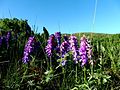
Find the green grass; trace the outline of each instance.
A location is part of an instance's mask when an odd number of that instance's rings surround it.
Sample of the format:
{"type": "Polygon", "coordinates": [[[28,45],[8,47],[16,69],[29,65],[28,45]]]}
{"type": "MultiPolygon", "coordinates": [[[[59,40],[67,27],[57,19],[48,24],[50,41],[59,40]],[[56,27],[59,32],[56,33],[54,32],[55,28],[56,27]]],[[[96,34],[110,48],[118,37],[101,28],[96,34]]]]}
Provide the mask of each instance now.
{"type": "MultiPolygon", "coordinates": [[[[80,44],[80,37],[84,34],[88,36],[91,41],[91,45],[93,46],[93,51],[92,60],[94,61],[94,65],[89,65],[82,68],[79,63],[78,65],[73,64],[72,56],[71,52],[67,58],[69,62],[66,66],[62,67],[57,65],[57,59],[53,57],[52,60],[55,62],[51,63],[49,60],[46,55],[44,50],[46,43],[47,39],[46,38],[45,33],[41,34],[34,34],[37,40],[41,42],[41,44],[38,52],[33,56],[32,55],[32,59],[29,64],[22,64],[21,60],[23,53],[24,46],[26,42],[28,39],[28,37],[23,37],[26,35],[23,33],[21,33],[16,42],[12,39],[11,41],[9,49],[4,48],[0,48],[0,62],[2,62],[8,60],[10,61],[7,63],[0,63],[0,70],[1,68],[0,77],[0,83],[1,87],[0,88],[4,90],[51,90],[49,89],[56,90],[119,90],[120,88],[120,34],[102,34],[92,33],[92,36],[91,33],[79,33],[72,34],[77,36],[79,42],[80,44]]],[[[14,34],[13,32],[13,37],[11,38],[14,38],[14,34]]]]}

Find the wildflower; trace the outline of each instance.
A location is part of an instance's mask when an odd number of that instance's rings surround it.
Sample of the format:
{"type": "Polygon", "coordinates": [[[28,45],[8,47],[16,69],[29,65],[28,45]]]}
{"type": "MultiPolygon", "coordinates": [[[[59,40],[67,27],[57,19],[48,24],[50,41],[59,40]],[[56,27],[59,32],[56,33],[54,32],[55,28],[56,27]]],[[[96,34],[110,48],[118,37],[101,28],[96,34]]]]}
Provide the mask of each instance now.
{"type": "Polygon", "coordinates": [[[11,36],[11,32],[9,30],[6,37],[6,41],[8,41],[9,40],[11,36]]]}
{"type": "Polygon", "coordinates": [[[60,32],[56,32],[55,35],[56,40],[57,39],[58,46],[62,45],[61,44],[61,33],[60,32]]]}
{"type": "Polygon", "coordinates": [[[86,37],[84,36],[82,37],[81,38],[80,49],[79,49],[82,63],[81,67],[82,66],[83,66],[87,63],[88,59],[87,54],[87,44],[86,37]]]}
{"type": "Polygon", "coordinates": [[[65,54],[69,51],[69,42],[66,41],[62,42],[62,43],[60,47],[61,55],[62,53],[62,58],[63,58],[65,54]]]}
{"type": "Polygon", "coordinates": [[[57,41],[56,54],[57,52],[58,56],[60,55],[60,51],[61,39],[61,33],[60,32],[56,32],[55,35],[55,37],[57,41]]]}
{"type": "Polygon", "coordinates": [[[2,44],[2,36],[0,36],[0,48],[2,44]]]}
{"type": "Polygon", "coordinates": [[[68,39],[67,40],[65,35],[64,37],[64,40],[61,45],[60,48],[61,55],[60,55],[62,59],[62,62],[61,63],[63,67],[66,63],[68,61],[63,59],[65,59],[65,55],[69,52],[69,44],[70,46],[68,39]]]}
{"type": "Polygon", "coordinates": [[[45,48],[46,52],[49,58],[50,57],[52,56],[52,53],[55,47],[56,47],[55,38],[54,34],[50,35],[50,36],[47,42],[47,46],[45,48]]]}
{"type": "Polygon", "coordinates": [[[89,43],[88,39],[86,39],[86,38],[83,34],[83,37],[81,37],[80,49],[79,50],[81,58],[82,64],[81,66],[84,66],[88,61],[88,59],[91,59],[92,51],[92,49],[89,43]]]}
{"type": "Polygon", "coordinates": [[[9,46],[9,41],[11,37],[11,32],[9,30],[6,36],[6,37],[7,49],[9,46]]]}
{"type": "Polygon", "coordinates": [[[24,55],[22,59],[24,63],[27,63],[30,59],[30,55],[34,49],[34,47],[35,37],[31,36],[33,37],[29,37],[28,41],[25,46],[24,51],[24,55]]]}
{"type": "Polygon", "coordinates": [[[78,46],[78,42],[76,37],[74,36],[70,36],[69,38],[70,48],[73,53],[73,61],[74,59],[75,63],[78,63],[79,58],[80,59],[78,46]]]}
{"type": "Polygon", "coordinates": [[[2,46],[6,46],[5,47],[7,46],[6,36],[2,36],[1,40],[2,38],[2,46]]]}
{"type": "Polygon", "coordinates": [[[56,46],[55,51],[56,49],[56,53],[59,59],[61,51],[60,50],[60,46],[56,46]]]}
{"type": "Polygon", "coordinates": [[[91,47],[90,42],[87,38],[87,50],[88,58],[91,59],[92,57],[92,45],[91,47]]]}

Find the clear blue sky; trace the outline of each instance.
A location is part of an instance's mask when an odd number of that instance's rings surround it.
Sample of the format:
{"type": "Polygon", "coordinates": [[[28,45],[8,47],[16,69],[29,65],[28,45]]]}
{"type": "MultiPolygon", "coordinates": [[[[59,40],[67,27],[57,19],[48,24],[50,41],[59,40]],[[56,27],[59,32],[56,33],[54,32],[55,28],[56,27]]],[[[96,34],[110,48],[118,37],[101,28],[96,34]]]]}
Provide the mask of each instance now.
{"type": "Polygon", "coordinates": [[[108,33],[120,33],[120,0],[98,0],[96,14],[96,18],[93,30],[92,25],[93,20],[95,3],[96,0],[0,0],[0,18],[11,18],[15,17],[21,19],[27,19],[31,27],[34,25],[39,28],[37,32],[42,32],[42,28],[43,26],[47,28],[51,34],[57,31],[61,31],[63,33],[68,33],[85,32],[89,32],[108,33]],[[11,16],[10,14],[11,12],[11,16]]]}

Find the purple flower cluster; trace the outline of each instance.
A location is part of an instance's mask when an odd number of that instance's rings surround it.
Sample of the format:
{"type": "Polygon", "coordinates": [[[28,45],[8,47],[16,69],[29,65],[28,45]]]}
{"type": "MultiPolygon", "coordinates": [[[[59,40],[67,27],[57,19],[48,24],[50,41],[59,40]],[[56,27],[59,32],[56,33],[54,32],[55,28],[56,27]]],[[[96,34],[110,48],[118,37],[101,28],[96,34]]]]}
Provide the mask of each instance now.
{"type": "Polygon", "coordinates": [[[88,59],[87,54],[87,46],[86,42],[87,44],[86,39],[85,37],[81,37],[80,48],[79,50],[82,64],[81,66],[83,66],[87,63],[88,59]]]}
{"type": "Polygon", "coordinates": [[[6,44],[4,45],[7,46],[7,49],[9,47],[9,43],[11,36],[11,31],[9,31],[8,30],[7,35],[0,36],[0,46],[1,48],[2,44],[6,44]]]}
{"type": "Polygon", "coordinates": [[[11,36],[11,32],[9,31],[8,30],[6,37],[6,41],[10,41],[9,40],[11,36]]]}
{"type": "Polygon", "coordinates": [[[61,44],[61,33],[60,32],[56,32],[55,35],[56,40],[57,38],[57,43],[59,47],[61,44]]]}
{"type": "Polygon", "coordinates": [[[9,41],[11,37],[11,32],[9,30],[6,36],[6,37],[7,49],[9,46],[9,41]]]}
{"type": "Polygon", "coordinates": [[[54,34],[50,35],[50,36],[47,42],[47,46],[45,48],[46,54],[47,52],[48,57],[51,57],[54,49],[56,47],[55,38],[54,34]]]}
{"type": "Polygon", "coordinates": [[[71,35],[69,38],[65,35],[64,38],[64,40],[61,44],[61,34],[60,32],[56,32],[55,35],[53,33],[50,37],[49,36],[48,43],[45,49],[48,56],[48,57],[52,56],[53,50],[56,50],[56,52],[59,58],[58,59],[62,58],[61,64],[64,66],[67,61],[66,59],[65,59],[68,52],[71,51],[73,55],[73,59],[75,62],[76,63],[80,62],[83,64],[80,66],[84,66],[86,63],[87,65],[88,59],[91,59],[92,49],[89,43],[88,38],[87,40],[85,36],[81,37],[80,44],[80,49],[78,46],[78,41],[76,36],[71,35]],[[54,43],[57,41],[57,44],[54,43]]]}
{"type": "Polygon", "coordinates": [[[69,39],[70,47],[73,54],[73,60],[76,62],[74,63],[78,63],[80,56],[79,55],[78,42],[76,37],[74,36],[70,36],[69,39]]]}
{"type": "Polygon", "coordinates": [[[2,44],[2,37],[0,35],[0,48],[2,44]]]}
{"type": "Polygon", "coordinates": [[[90,42],[87,38],[87,54],[89,55],[87,55],[90,60],[92,57],[92,45],[91,47],[90,42]]]}
{"type": "MultiPolygon", "coordinates": [[[[66,39],[65,38],[66,38],[68,37],[64,37],[64,38],[64,41],[62,43],[60,47],[61,57],[61,58],[65,58],[66,53],[70,52],[69,51],[69,45],[70,45],[68,40],[66,39]]],[[[64,66],[67,60],[63,60],[61,63],[63,67],[64,66]]]]}
{"type": "Polygon", "coordinates": [[[61,32],[56,32],[55,34],[55,38],[57,42],[56,51],[56,53],[58,54],[58,58],[60,54],[60,50],[61,40],[61,32]]]}
{"type": "Polygon", "coordinates": [[[80,50],[79,48],[80,55],[80,59],[82,63],[81,67],[82,66],[84,66],[88,61],[88,59],[91,59],[92,51],[90,44],[89,45],[88,41],[84,35],[83,36],[82,38],[81,36],[80,50]]]}
{"type": "Polygon", "coordinates": [[[24,51],[24,55],[22,59],[24,63],[27,63],[30,59],[30,55],[34,49],[35,38],[36,37],[33,36],[29,37],[28,41],[25,46],[24,51]]]}
{"type": "Polygon", "coordinates": [[[64,40],[61,45],[60,47],[61,57],[64,58],[64,55],[69,52],[69,46],[70,44],[67,38],[67,35],[66,37],[65,35],[64,40]]]}

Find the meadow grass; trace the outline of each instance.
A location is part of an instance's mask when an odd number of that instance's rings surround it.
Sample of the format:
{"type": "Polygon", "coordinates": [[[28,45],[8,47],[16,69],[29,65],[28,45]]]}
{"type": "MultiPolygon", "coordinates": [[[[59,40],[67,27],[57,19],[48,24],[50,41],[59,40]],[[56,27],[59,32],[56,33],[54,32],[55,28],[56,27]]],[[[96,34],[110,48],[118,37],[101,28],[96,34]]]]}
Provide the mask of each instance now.
{"type": "MultiPolygon", "coordinates": [[[[45,33],[41,34],[34,34],[36,41],[40,41],[40,47],[38,47],[36,52],[31,55],[31,60],[26,64],[23,63],[22,60],[24,48],[25,45],[28,40],[28,36],[26,38],[24,33],[21,33],[18,38],[19,39],[14,39],[14,33],[12,33],[12,37],[10,43],[9,48],[4,47],[3,45],[1,49],[0,47],[0,62],[8,61],[10,62],[0,63],[0,71],[1,69],[0,76],[0,86],[1,90],[119,90],[120,88],[120,44],[119,40],[120,36],[119,34],[114,35],[102,34],[95,34],[94,33],[92,37],[90,37],[90,33],[84,33],[84,34],[90,38],[92,47],[93,52],[92,57],[93,64],[89,64],[84,66],[85,67],[81,67],[80,63],[74,65],[72,53],[70,51],[66,57],[68,63],[64,66],[59,65],[58,62],[63,59],[58,60],[56,57],[56,52],[53,52],[54,56],[49,59],[46,54],[45,49],[47,42],[46,34],[45,33]]],[[[82,37],[83,33],[80,34],[74,34],[77,38],[80,46],[80,37],[82,37]]]]}

